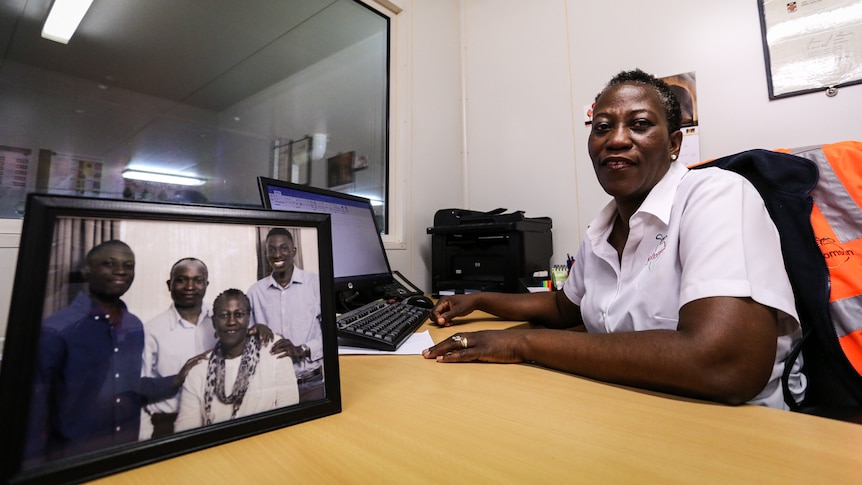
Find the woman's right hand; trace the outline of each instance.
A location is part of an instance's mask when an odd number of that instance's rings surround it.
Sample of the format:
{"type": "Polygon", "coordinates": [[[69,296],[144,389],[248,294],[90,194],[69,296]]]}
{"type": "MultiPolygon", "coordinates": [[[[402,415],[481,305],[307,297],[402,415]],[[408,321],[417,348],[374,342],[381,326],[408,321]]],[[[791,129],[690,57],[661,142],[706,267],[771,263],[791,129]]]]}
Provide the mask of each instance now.
{"type": "Polygon", "coordinates": [[[460,333],[444,340],[430,348],[424,350],[422,354],[426,359],[434,359],[438,362],[467,362],[480,361],[496,363],[519,363],[524,362],[519,350],[523,341],[524,331],[502,330],[486,330],[477,332],[465,333],[460,333]]]}
{"type": "Polygon", "coordinates": [[[432,321],[443,327],[447,327],[453,324],[452,320],[456,317],[467,315],[477,309],[477,304],[478,294],[471,294],[469,295],[460,295],[442,296],[432,310],[430,317],[432,321]]]}

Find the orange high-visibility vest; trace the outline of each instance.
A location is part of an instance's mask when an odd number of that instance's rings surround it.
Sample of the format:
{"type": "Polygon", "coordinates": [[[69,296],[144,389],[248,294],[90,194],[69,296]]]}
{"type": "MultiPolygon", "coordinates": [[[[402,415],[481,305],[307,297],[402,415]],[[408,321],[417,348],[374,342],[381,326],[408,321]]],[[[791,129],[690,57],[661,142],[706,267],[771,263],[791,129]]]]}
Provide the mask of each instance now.
{"type": "Polygon", "coordinates": [[[862,142],[845,141],[837,143],[801,148],[775,150],[809,159],[816,163],[820,174],[819,182],[811,194],[814,204],[811,216],[811,224],[829,271],[830,285],[829,308],[836,334],[843,352],[858,374],[862,376],[862,142]]]}

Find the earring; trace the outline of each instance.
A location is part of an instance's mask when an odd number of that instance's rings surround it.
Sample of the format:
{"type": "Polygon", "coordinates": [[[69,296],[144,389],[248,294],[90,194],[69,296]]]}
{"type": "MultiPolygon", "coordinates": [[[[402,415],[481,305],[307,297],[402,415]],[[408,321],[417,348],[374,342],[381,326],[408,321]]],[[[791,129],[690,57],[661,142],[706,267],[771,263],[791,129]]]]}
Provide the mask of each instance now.
{"type": "Polygon", "coordinates": [[[671,154],[671,157],[670,157],[672,161],[676,161],[678,157],[678,155],[676,154],[671,154]]]}

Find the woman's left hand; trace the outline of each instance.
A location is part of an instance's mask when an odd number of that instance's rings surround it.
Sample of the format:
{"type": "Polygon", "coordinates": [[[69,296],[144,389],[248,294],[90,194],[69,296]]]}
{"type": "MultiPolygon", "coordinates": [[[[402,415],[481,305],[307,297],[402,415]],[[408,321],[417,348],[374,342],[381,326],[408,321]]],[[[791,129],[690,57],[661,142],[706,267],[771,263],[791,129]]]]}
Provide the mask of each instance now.
{"type": "Polygon", "coordinates": [[[480,361],[496,363],[519,363],[523,362],[518,350],[522,342],[523,332],[502,330],[488,330],[476,332],[460,332],[428,349],[423,351],[423,356],[427,359],[435,359],[439,362],[461,362],[480,361]]]}

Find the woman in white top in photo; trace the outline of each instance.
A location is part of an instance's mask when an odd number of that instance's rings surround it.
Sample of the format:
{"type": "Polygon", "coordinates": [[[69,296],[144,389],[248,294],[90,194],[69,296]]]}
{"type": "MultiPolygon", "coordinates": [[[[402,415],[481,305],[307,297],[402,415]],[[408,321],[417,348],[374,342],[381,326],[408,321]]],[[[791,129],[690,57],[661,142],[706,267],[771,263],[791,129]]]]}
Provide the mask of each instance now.
{"type": "Polygon", "coordinates": [[[241,290],[229,289],[218,296],[214,303],[212,320],[218,342],[210,353],[206,365],[198,364],[190,372],[184,383],[180,397],[180,404],[175,429],[181,431],[258,413],[298,403],[298,389],[292,359],[271,355],[269,349],[272,344],[262,344],[259,337],[248,333],[251,308],[247,297],[241,290]]]}

